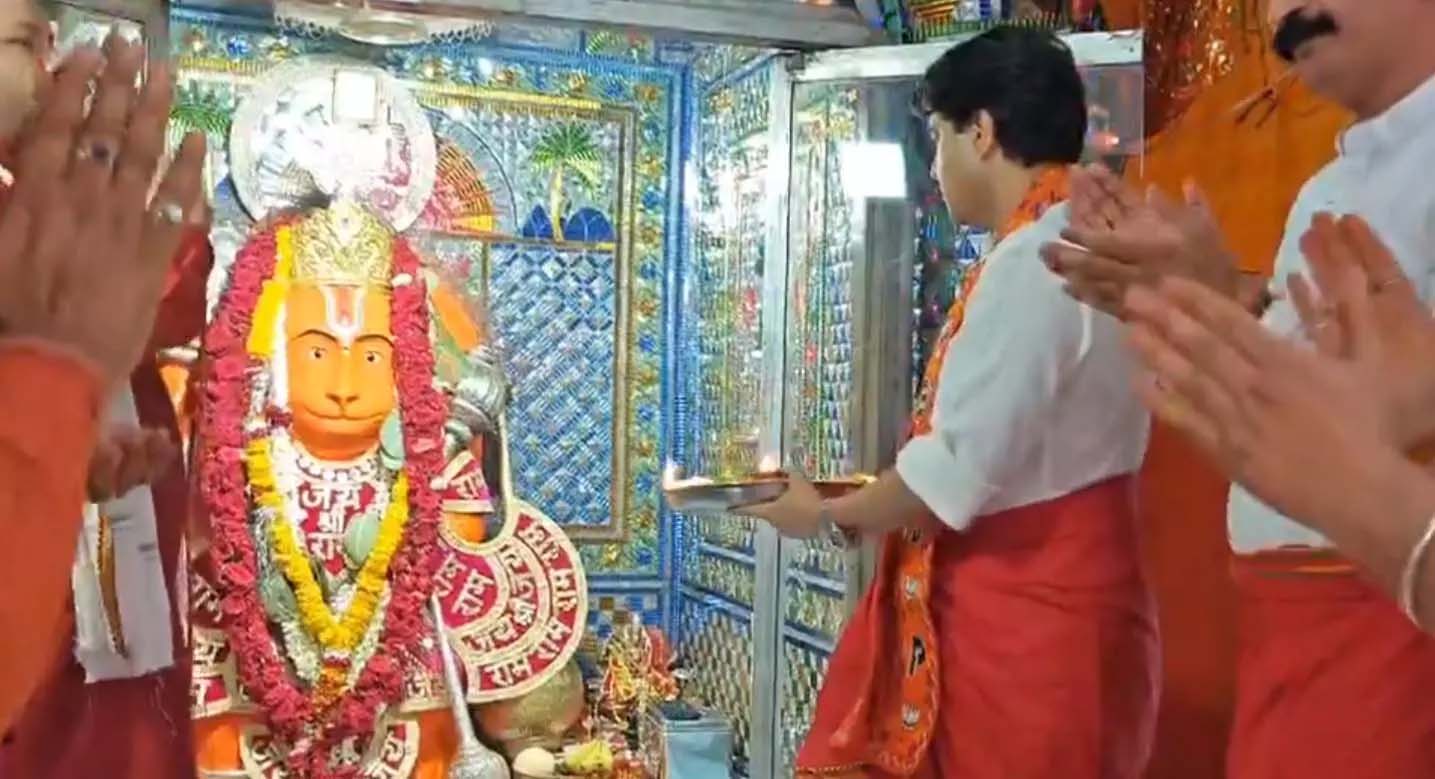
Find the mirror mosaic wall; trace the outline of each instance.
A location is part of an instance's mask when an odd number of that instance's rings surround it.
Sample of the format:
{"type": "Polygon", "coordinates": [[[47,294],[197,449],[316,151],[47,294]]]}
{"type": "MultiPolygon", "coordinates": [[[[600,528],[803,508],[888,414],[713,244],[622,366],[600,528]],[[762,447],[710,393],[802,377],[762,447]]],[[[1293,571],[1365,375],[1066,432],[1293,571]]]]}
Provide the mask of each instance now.
{"type": "MultiPolygon", "coordinates": [[[[338,56],[382,68],[414,94],[435,131],[439,177],[410,234],[424,253],[481,302],[515,387],[509,421],[517,492],[563,524],[579,545],[591,584],[590,629],[600,641],[628,620],[663,628],[680,652],[688,697],[721,711],[734,724],[736,772],[759,777],[788,776],[834,644],[864,581],[861,555],[824,541],[780,542],[771,530],[736,517],[675,516],[660,498],[665,466],[712,477],[742,476],[769,454],[814,476],[841,476],[880,465],[860,443],[865,374],[858,355],[872,270],[901,266],[912,295],[898,335],[884,345],[922,362],[934,312],[939,315],[983,238],[951,227],[925,174],[924,128],[891,115],[892,93],[912,90],[914,83],[794,82],[795,63],[771,51],[555,27],[485,25],[458,41],[377,49],[257,17],[175,9],[168,36],[180,73],[174,137],[192,129],[208,135],[218,261],[231,258],[254,224],[236,198],[228,142],[236,108],[271,69],[313,56],[338,56]],[[907,208],[895,217],[909,239],[889,256],[868,241],[879,210],[854,182],[849,155],[874,141],[901,147],[907,208]]],[[[1093,147],[1115,159],[1130,154],[1139,135],[1140,68],[1093,70],[1087,75],[1097,107],[1093,147]]],[[[322,112],[295,105],[293,126],[322,121],[322,112]]],[[[910,399],[906,386],[880,403],[899,412],[910,399]]]]}

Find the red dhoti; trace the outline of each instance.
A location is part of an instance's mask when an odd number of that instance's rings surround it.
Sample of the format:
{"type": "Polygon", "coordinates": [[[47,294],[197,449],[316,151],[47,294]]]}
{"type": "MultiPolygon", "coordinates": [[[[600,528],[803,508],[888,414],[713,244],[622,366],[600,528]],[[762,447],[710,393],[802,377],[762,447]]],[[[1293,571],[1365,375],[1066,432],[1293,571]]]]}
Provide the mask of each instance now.
{"type": "Polygon", "coordinates": [[[1390,598],[1362,579],[1352,567],[1325,553],[1277,552],[1235,559],[1234,572],[1240,596],[1240,645],[1236,718],[1228,759],[1228,779],[1428,779],[1435,776],[1435,639],[1413,627],[1390,598]]]}
{"type": "Polygon", "coordinates": [[[1122,476],[1057,499],[981,517],[965,532],[941,531],[933,541],[927,602],[933,646],[907,652],[916,637],[901,616],[919,590],[898,568],[892,543],[886,548],[877,579],[839,643],[819,698],[813,727],[798,759],[799,775],[884,777],[905,774],[946,779],[1137,779],[1144,770],[1152,745],[1159,692],[1159,641],[1154,609],[1139,564],[1131,477],[1122,476]],[[920,694],[900,701],[923,665],[934,671],[925,702],[920,694]],[[914,751],[914,766],[902,767],[903,751],[914,751]]]}

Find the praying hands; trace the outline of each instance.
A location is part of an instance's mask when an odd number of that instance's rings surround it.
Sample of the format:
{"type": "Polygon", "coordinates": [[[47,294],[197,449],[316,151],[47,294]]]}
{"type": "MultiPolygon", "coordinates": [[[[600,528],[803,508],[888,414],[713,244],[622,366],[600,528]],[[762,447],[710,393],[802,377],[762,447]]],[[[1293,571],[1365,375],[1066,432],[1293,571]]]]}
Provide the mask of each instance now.
{"type": "Polygon", "coordinates": [[[1254,307],[1262,287],[1249,283],[1237,267],[1234,256],[1226,247],[1222,233],[1203,196],[1192,184],[1186,185],[1183,202],[1176,203],[1153,187],[1143,195],[1100,164],[1073,171],[1071,187],[1071,224],[1062,234],[1064,242],[1046,244],[1041,253],[1046,266],[1065,280],[1067,294],[1099,310],[1124,319],[1124,296],[1134,285],[1155,283],[1164,278],[1182,278],[1196,281],[1225,296],[1240,300],[1248,308],[1254,307]]]}
{"type": "MultiPolygon", "coordinates": [[[[1435,482],[1404,457],[1404,451],[1435,434],[1435,324],[1387,250],[1361,219],[1320,216],[1302,241],[1313,279],[1292,278],[1289,292],[1315,349],[1268,332],[1245,309],[1208,286],[1183,278],[1167,278],[1154,288],[1134,287],[1127,292],[1125,309],[1132,323],[1131,345],[1153,375],[1139,387],[1145,402],[1159,417],[1189,434],[1235,479],[1278,510],[1323,532],[1397,592],[1410,555],[1435,509],[1435,482]]],[[[1427,625],[1435,598],[1427,597],[1427,625]]]]}
{"type": "Polygon", "coordinates": [[[123,382],[140,358],[150,338],[167,271],[193,205],[202,201],[203,137],[189,136],[149,198],[163,149],[174,83],[162,65],[152,66],[139,91],[134,86],[145,59],[143,50],[114,34],[103,52],[81,49],[64,62],[38,111],[20,141],[15,189],[0,215],[0,317],[5,337],[30,339],[65,348],[96,368],[108,388],[123,382]]]}
{"type": "MultiPolygon", "coordinates": [[[[0,208],[0,399],[10,411],[0,426],[0,506],[5,509],[7,543],[0,551],[0,567],[26,584],[0,599],[0,634],[45,637],[66,607],[83,501],[118,493],[149,476],[171,454],[153,434],[125,433],[95,449],[103,397],[126,381],[148,345],[170,262],[194,204],[201,200],[203,138],[189,137],[149,197],[164,148],[173,83],[161,64],[153,62],[140,90],[134,87],[147,57],[141,49],[113,35],[102,52],[82,48],[66,60],[45,92],[17,146],[16,184],[0,208]]],[[[56,646],[47,640],[25,640],[0,646],[0,730],[7,729],[54,664],[56,646]]]]}

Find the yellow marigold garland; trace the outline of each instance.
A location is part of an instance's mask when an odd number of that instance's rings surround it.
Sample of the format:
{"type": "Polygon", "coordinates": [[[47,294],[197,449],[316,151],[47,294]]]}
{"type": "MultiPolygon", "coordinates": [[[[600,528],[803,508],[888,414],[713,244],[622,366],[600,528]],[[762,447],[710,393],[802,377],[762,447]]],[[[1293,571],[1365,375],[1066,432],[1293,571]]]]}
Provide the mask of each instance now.
{"type": "Polygon", "coordinates": [[[285,510],[285,501],[277,491],[268,437],[260,437],[248,444],[246,462],[255,503],[272,511],[269,533],[273,557],[294,589],[301,622],[308,633],[326,650],[350,651],[358,646],[377,610],[386,584],[389,566],[402,538],[409,516],[408,485],[406,476],[401,473],[392,488],[390,500],[380,524],[377,540],[357,576],[355,592],[348,608],[341,617],[336,617],[327,605],[306,554],[295,541],[295,532],[285,510]]]}
{"type": "Polygon", "coordinates": [[[290,226],[284,225],[275,230],[275,269],[272,277],[264,282],[261,293],[252,316],[252,324],[246,347],[247,352],[256,358],[267,359],[272,356],[274,331],[280,311],[286,299],[293,266],[293,232],[290,226]]]}

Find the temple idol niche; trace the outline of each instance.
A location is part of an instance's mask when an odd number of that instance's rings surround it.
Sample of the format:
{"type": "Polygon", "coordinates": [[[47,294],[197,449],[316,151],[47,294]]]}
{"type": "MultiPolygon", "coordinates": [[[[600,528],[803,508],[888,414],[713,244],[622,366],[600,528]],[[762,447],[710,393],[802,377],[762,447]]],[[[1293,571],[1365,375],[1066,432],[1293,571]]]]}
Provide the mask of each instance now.
{"type": "MultiPolygon", "coordinates": [[[[453,479],[438,494],[438,547],[454,547],[444,610],[475,580],[464,551],[500,539],[515,497],[552,515],[581,556],[587,602],[580,646],[552,679],[529,693],[478,694],[468,680],[457,719],[428,685],[448,681],[441,648],[465,642],[448,620],[421,617],[434,642],[367,739],[345,740],[331,768],[389,777],[460,776],[462,721],[531,777],[588,767],[594,776],[790,776],[836,641],[864,581],[861,558],[824,538],[794,545],[739,517],[685,515],[663,499],[664,469],[671,463],[694,475],[742,477],[765,454],[764,431],[781,430],[783,460],[834,478],[860,465],[856,409],[884,408],[907,389],[866,381],[862,354],[895,360],[907,345],[871,350],[871,269],[914,254],[912,377],[917,379],[960,281],[984,247],[984,236],[950,222],[925,174],[926,121],[908,112],[924,49],[897,50],[897,77],[890,47],[842,51],[837,60],[869,75],[835,78],[823,62],[697,36],[509,18],[449,18],[348,4],[274,0],[270,15],[233,0],[165,3],[164,26],[116,19],[89,0],[61,4],[61,39],[100,41],[116,23],[132,37],[167,37],[178,88],[170,128],[208,135],[217,265],[209,302],[228,301],[241,249],[277,243],[274,228],[357,206],[419,256],[430,320],[433,369],[446,404],[444,468],[453,479]],[[897,165],[860,165],[866,143],[902,146],[912,212],[864,208],[851,192],[885,181],[897,165]],[[587,691],[585,723],[560,738],[553,734],[571,714],[579,675],[587,691]],[[484,364],[514,384],[506,404],[487,399],[497,386],[484,364]]],[[[196,591],[197,726],[207,779],[287,775],[259,700],[280,681],[308,693],[327,666],[295,668],[290,647],[316,641],[264,614],[263,629],[281,662],[248,670],[219,623],[248,604],[205,583],[196,591]]],[[[1122,33],[1097,42],[1100,66],[1082,71],[1092,105],[1092,147],[1110,164],[1138,158],[1143,136],[1141,38],[1122,33]]],[[[371,432],[386,485],[345,489],[361,508],[324,514],[330,565],[310,565],[321,596],[361,575],[349,566],[379,534],[407,442],[401,416],[371,432]]],[[[1002,9],[1027,19],[1051,3],[908,0],[910,34],[918,41],[971,34],[1002,9]]],[[[298,591],[267,556],[270,540],[251,500],[245,527],[256,569],[267,566],[256,610],[294,611],[298,591]]],[[[194,387],[199,346],[161,355],[183,424],[200,428],[208,387],[194,387]]],[[[394,300],[407,286],[388,283],[332,285],[333,310],[398,321],[394,300]]],[[[306,423],[297,419],[278,431],[256,419],[218,463],[244,466],[244,447],[262,431],[282,460],[306,423]]],[[[298,292],[278,308],[288,329],[289,312],[330,323],[326,293],[298,292]]],[[[742,26],[760,36],[782,28],[768,10],[797,4],[749,0],[742,26]]],[[[276,333],[269,359],[249,358],[258,383],[287,344],[276,333]]],[[[204,546],[246,539],[227,539],[196,539],[206,583],[217,577],[204,546]]],[[[294,506],[285,517],[305,534],[309,508],[294,506]]],[[[827,21],[794,31],[802,39],[830,34],[827,21]]],[[[852,3],[805,8],[829,20],[852,3]]],[[[191,442],[197,464],[211,450],[200,435],[191,442]]],[[[341,625],[349,602],[324,602],[341,625]]],[[[396,367],[394,408],[408,368],[396,367]]],[[[507,565],[486,551],[487,570],[507,565]]],[[[238,478],[249,501],[247,466],[238,478]]]]}
{"type": "Polygon", "coordinates": [[[232,260],[203,345],[205,376],[194,444],[210,539],[198,558],[193,604],[196,732],[200,770],[210,776],[285,777],[503,776],[507,766],[475,741],[469,707],[483,714],[493,744],[513,751],[534,744],[556,749],[584,713],[583,686],[572,658],[585,632],[588,600],[584,567],[562,528],[513,491],[505,416],[508,382],[471,303],[398,232],[416,219],[432,188],[435,155],[431,130],[412,98],[381,71],[327,61],[277,92],[276,102],[256,106],[258,123],[236,121],[232,152],[235,189],[257,223],[232,260]],[[323,108],[330,89],[324,123],[287,121],[323,108]],[[458,775],[459,764],[488,772],[458,775]],[[527,698],[543,702],[536,719],[527,698]]]}

